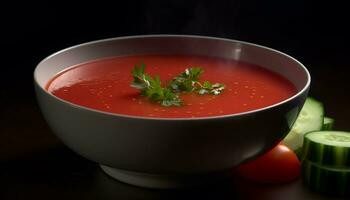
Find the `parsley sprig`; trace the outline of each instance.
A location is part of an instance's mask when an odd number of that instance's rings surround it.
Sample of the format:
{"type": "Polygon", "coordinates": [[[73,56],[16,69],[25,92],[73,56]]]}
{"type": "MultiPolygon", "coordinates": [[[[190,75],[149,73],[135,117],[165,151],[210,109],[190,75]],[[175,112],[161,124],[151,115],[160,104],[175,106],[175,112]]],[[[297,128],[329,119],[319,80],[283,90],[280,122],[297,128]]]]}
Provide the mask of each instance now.
{"type": "Polygon", "coordinates": [[[181,101],[178,95],[174,93],[169,89],[161,86],[161,81],[159,77],[159,76],[152,77],[149,75],[144,73],[145,69],[145,64],[141,64],[139,65],[135,65],[132,71],[133,78],[134,78],[132,83],[131,86],[140,90],[142,95],[146,97],[150,100],[152,101],[159,102],[164,106],[179,106],[181,105],[181,101]]]}
{"type": "Polygon", "coordinates": [[[202,95],[205,94],[210,94],[219,95],[223,91],[225,87],[223,84],[217,83],[213,84],[208,81],[205,81],[202,85],[199,81],[200,74],[201,75],[204,71],[202,68],[198,67],[191,67],[193,68],[189,68],[185,69],[185,71],[181,73],[172,80],[169,85],[170,88],[177,92],[185,91],[186,92],[191,92],[195,91],[202,95]]]}
{"type": "Polygon", "coordinates": [[[195,90],[196,90],[196,84],[198,81],[200,75],[204,72],[203,69],[202,69],[198,67],[192,67],[194,68],[189,68],[185,69],[185,71],[181,73],[177,76],[170,82],[168,87],[172,89],[173,91],[178,92],[184,91],[187,92],[191,92],[195,90]]]}
{"type": "Polygon", "coordinates": [[[141,64],[139,65],[135,65],[132,71],[133,79],[131,86],[141,91],[141,94],[151,101],[158,102],[164,106],[180,106],[182,102],[179,96],[179,92],[196,92],[201,95],[208,94],[218,95],[222,93],[225,87],[222,83],[218,83],[213,84],[206,80],[203,84],[199,82],[199,76],[205,71],[199,67],[194,67],[185,69],[185,71],[181,73],[171,80],[167,87],[162,87],[161,81],[158,75],[153,77],[145,73],[145,64],[141,64]]]}

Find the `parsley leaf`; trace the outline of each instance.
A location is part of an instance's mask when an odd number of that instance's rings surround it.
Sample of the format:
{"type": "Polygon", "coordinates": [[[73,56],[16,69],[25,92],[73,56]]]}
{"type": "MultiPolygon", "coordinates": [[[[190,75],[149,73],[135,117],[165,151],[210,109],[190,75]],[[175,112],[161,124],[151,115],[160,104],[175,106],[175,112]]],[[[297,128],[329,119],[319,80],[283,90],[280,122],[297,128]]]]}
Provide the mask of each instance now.
{"type": "Polygon", "coordinates": [[[200,94],[212,94],[216,95],[221,94],[225,87],[223,84],[218,83],[212,84],[208,81],[205,81],[202,85],[199,81],[199,79],[200,75],[205,71],[201,68],[199,67],[192,67],[194,68],[189,68],[185,70],[185,71],[181,73],[172,80],[169,85],[170,88],[177,92],[185,91],[186,92],[191,92],[196,91],[200,94]]]}
{"type": "Polygon", "coordinates": [[[212,94],[217,95],[221,94],[225,87],[223,84],[219,83],[212,84],[208,81],[205,81],[201,87],[198,91],[199,94],[212,94]]]}
{"type": "Polygon", "coordinates": [[[200,75],[204,72],[202,68],[198,67],[192,67],[194,68],[189,68],[185,69],[185,71],[181,73],[172,80],[169,85],[170,88],[177,92],[183,91],[187,92],[191,92],[195,90],[196,90],[195,84],[198,82],[199,78],[200,75]]]}
{"type": "Polygon", "coordinates": [[[145,74],[145,64],[141,64],[139,65],[135,65],[132,71],[133,79],[133,83],[132,81],[131,86],[141,91],[141,94],[151,101],[159,102],[161,105],[166,106],[179,106],[181,105],[181,101],[178,95],[174,93],[170,89],[161,87],[161,79],[157,76],[153,77],[147,74],[145,74]]]}
{"type": "Polygon", "coordinates": [[[163,106],[180,106],[182,102],[179,97],[178,93],[183,92],[196,92],[201,95],[208,94],[218,95],[222,93],[225,87],[225,84],[217,83],[213,84],[208,81],[204,81],[202,85],[199,80],[199,76],[205,71],[201,68],[197,67],[188,68],[183,72],[178,75],[171,80],[167,87],[162,87],[160,78],[157,76],[153,77],[145,73],[145,64],[141,64],[139,65],[135,65],[132,71],[133,79],[131,86],[141,91],[141,95],[152,101],[159,102],[163,106]]]}

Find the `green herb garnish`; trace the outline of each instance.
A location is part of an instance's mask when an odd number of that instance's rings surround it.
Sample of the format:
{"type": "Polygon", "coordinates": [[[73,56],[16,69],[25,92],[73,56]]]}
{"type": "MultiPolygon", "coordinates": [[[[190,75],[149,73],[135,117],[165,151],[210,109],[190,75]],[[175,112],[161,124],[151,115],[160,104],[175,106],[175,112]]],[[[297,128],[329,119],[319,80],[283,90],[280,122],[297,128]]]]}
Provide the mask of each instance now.
{"type": "Polygon", "coordinates": [[[132,83],[131,86],[140,90],[141,91],[141,95],[145,96],[149,100],[161,103],[161,105],[166,106],[180,106],[181,104],[181,100],[180,100],[178,95],[172,92],[169,88],[165,88],[161,86],[161,81],[159,77],[160,76],[155,76],[154,78],[149,75],[144,73],[145,69],[145,64],[140,64],[140,66],[136,65],[134,67],[132,71],[133,78],[134,78],[132,83]]]}
{"type": "Polygon", "coordinates": [[[208,81],[206,81],[202,84],[204,85],[200,85],[201,87],[198,91],[199,94],[212,94],[217,95],[221,94],[225,87],[224,84],[218,83],[212,84],[208,81]]]}
{"type": "Polygon", "coordinates": [[[145,73],[145,64],[141,64],[139,65],[135,65],[132,71],[133,79],[131,86],[140,90],[141,90],[141,94],[150,100],[161,103],[161,105],[166,106],[181,106],[181,100],[179,97],[178,93],[183,92],[196,92],[201,95],[208,94],[218,95],[221,94],[225,87],[222,83],[217,83],[213,84],[206,80],[203,84],[199,82],[199,76],[205,71],[199,67],[188,68],[184,71],[171,80],[167,87],[161,87],[161,81],[159,76],[152,77],[145,73]]]}
{"type": "Polygon", "coordinates": [[[225,85],[218,83],[213,84],[208,81],[205,81],[202,85],[199,81],[199,77],[204,71],[202,68],[198,67],[192,67],[194,68],[189,68],[177,76],[170,82],[169,87],[175,91],[178,92],[182,91],[189,92],[195,91],[199,93],[200,94],[212,94],[217,95],[221,93],[224,89],[225,85]]]}
{"type": "Polygon", "coordinates": [[[198,67],[195,67],[187,69],[185,71],[181,73],[177,76],[169,83],[169,87],[175,91],[178,92],[184,91],[187,92],[191,92],[195,90],[196,90],[196,83],[198,82],[199,78],[200,75],[204,72],[203,69],[202,69],[198,67]]]}

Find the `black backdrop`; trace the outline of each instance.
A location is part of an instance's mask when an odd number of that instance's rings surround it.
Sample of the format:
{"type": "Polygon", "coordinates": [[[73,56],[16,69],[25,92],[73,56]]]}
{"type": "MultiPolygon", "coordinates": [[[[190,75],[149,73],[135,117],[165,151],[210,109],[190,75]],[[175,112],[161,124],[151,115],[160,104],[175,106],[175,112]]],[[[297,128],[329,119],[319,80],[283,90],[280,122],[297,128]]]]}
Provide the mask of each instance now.
{"type": "Polygon", "coordinates": [[[195,0],[145,0],[141,1],[131,0],[123,0],[108,4],[101,1],[91,3],[85,2],[72,4],[61,1],[44,1],[39,3],[15,1],[1,5],[0,20],[0,38],[1,96],[0,101],[9,101],[17,95],[17,99],[34,101],[32,82],[32,73],[37,63],[42,59],[52,53],[66,47],[93,40],[126,35],[153,34],[171,33],[176,34],[191,34],[215,36],[244,40],[278,49],[293,56],[305,64],[312,73],[315,68],[330,67],[339,69],[347,66],[347,60],[349,40],[349,32],[346,28],[349,24],[348,12],[345,5],[334,2],[311,2],[300,0],[290,0],[286,1],[274,0],[263,1],[241,0],[219,0],[215,1],[195,0]]]}
{"type": "MultiPolygon", "coordinates": [[[[301,61],[310,69],[313,80],[310,94],[324,102],[327,107],[327,115],[336,118],[336,127],[342,130],[349,130],[349,96],[350,85],[348,81],[350,71],[349,62],[349,32],[347,28],[350,24],[348,7],[335,1],[328,1],[324,4],[320,1],[288,0],[182,0],[115,0],[113,5],[98,0],[92,3],[84,2],[74,4],[53,0],[42,1],[38,4],[33,1],[23,2],[12,0],[11,3],[0,2],[0,150],[0,199],[14,199],[16,195],[22,199],[65,199],[60,197],[75,195],[81,198],[81,194],[87,194],[90,199],[93,193],[102,194],[105,190],[97,187],[91,175],[96,173],[97,165],[87,161],[62,146],[50,131],[41,116],[34,97],[32,74],[37,63],[48,55],[66,47],[93,40],[126,35],[170,33],[177,34],[192,34],[224,37],[243,40],[264,45],[286,52],[301,61]]],[[[121,190],[115,189],[114,182],[110,188],[118,197],[121,190]]],[[[213,192],[214,196],[225,196],[221,191],[213,192]]],[[[233,193],[230,188],[227,193],[233,193]]],[[[194,193],[194,198],[199,194],[194,193]]],[[[289,195],[293,199],[295,195],[289,195]]]]}

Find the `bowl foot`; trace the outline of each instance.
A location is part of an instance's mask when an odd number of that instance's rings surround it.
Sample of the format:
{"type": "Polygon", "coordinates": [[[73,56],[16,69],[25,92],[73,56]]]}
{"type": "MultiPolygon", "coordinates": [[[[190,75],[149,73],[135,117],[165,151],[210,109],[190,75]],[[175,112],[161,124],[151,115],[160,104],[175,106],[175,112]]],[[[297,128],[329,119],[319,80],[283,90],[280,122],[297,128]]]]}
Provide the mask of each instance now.
{"type": "Polygon", "coordinates": [[[137,186],[149,188],[162,189],[166,189],[185,188],[211,184],[226,180],[232,176],[232,172],[230,171],[206,174],[184,175],[173,175],[153,174],[143,173],[131,171],[117,169],[102,165],[100,165],[103,171],[110,176],[122,182],[137,186]]]}

